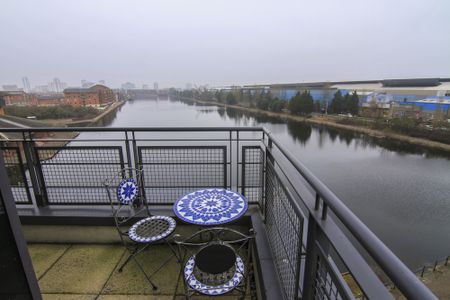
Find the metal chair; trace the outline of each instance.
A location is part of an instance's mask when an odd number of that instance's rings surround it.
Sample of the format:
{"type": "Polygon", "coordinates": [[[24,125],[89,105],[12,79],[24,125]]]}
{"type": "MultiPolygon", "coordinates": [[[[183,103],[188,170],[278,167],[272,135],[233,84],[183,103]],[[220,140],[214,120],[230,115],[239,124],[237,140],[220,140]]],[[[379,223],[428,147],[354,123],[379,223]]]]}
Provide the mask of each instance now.
{"type": "Polygon", "coordinates": [[[106,179],[104,183],[111,206],[115,225],[124,246],[130,254],[117,271],[121,272],[127,263],[134,260],[154,290],[158,287],[151,281],[151,277],[165,266],[177,253],[168,240],[169,236],[175,231],[176,223],[173,218],[166,216],[155,216],[151,214],[148,206],[148,202],[145,198],[143,175],[142,169],[124,168],[117,173],[113,178],[106,179]],[[147,249],[151,244],[157,242],[165,242],[170,248],[174,255],[172,255],[150,274],[146,273],[142,265],[137,259],[137,255],[147,249]],[[116,199],[111,195],[116,195],[116,199]]]}
{"type": "Polygon", "coordinates": [[[214,227],[201,230],[182,241],[179,235],[174,235],[174,240],[178,247],[178,254],[180,266],[180,274],[183,278],[186,299],[196,294],[211,296],[217,296],[226,294],[236,291],[240,294],[240,298],[245,298],[250,279],[249,275],[251,270],[250,266],[253,244],[255,234],[251,228],[248,236],[242,233],[233,229],[221,227],[214,227]]]}

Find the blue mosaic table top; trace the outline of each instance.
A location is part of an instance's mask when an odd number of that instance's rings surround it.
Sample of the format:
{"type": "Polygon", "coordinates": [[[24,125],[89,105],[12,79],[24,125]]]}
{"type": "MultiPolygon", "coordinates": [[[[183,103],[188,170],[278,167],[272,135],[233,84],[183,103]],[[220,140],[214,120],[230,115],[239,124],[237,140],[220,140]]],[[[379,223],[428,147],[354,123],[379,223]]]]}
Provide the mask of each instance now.
{"type": "Polygon", "coordinates": [[[177,217],[188,223],[199,225],[216,225],[228,223],[241,217],[246,211],[248,207],[247,200],[241,195],[229,190],[217,188],[211,189],[203,189],[185,195],[176,201],[174,205],[174,211],[177,217]]]}

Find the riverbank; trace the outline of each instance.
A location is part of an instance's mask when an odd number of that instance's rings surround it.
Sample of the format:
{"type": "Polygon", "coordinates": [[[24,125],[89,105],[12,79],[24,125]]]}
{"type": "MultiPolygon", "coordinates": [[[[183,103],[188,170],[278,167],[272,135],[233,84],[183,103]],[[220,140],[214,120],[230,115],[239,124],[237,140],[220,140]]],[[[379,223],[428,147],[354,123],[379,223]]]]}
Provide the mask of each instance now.
{"type": "MultiPolygon", "coordinates": [[[[421,279],[424,284],[440,299],[450,299],[450,291],[449,287],[450,277],[450,266],[445,265],[439,267],[434,271],[427,274],[421,279]]],[[[390,291],[396,300],[402,300],[406,299],[396,288],[390,291]]]]}
{"type": "Polygon", "coordinates": [[[118,101],[113,103],[100,114],[97,116],[93,118],[84,120],[74,121],[65,124],[69,127],[83,127],[92,126],[110,114],[114,112],[119,108],[126,103],[123,101],[118,101]]]}
{"type": "Polygon", "coordinates": [[[450,153],[450,145],[426,139],[413,137],[401,134],[386,130],[378,130],[366,127],[360,126],[336,123],[336,118],[330,118],[325,115],[315,116],[308,118],[300,116],[292,115],[288,113],[267,111],[256,108],[245,107],[238,105],[230,105],[213,101],[206,101],[194,99],[184,98],[182,99],[185,100],[207,105],[215,105],[223,107],[228,107],[254,113],[263,114],[272,117],[301,122],[325,126],[338,129],[347,130],[360,133],[365,134],[378,139],[389,139],[401,142],[424,147],[434,150],[450,153]]]}
{"type": "Polygon", "coordinates": [[[113,103],[106,108],[98,115],[90,119],[74,120],[70,118],[60,119],[44,119],[40,121],[56,127],[83,127],[94,126],[98,122],[112,113],[122,106],[126,102],[120,101],[113,103]]]}

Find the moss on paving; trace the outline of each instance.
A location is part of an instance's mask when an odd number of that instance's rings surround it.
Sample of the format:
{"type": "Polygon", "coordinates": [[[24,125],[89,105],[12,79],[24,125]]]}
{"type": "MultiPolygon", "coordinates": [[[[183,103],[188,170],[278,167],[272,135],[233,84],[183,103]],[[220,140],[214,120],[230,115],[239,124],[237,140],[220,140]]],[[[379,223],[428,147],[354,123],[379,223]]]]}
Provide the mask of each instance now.
{"type": "Polygon", "coordinates": [[[89,244],[100,244],[98,243],[111,244],[120,243],[121,241],[118,235],[116,228],[112,226],[83,226],[61,225],[23,225],[22,228],[25,238],[28,242],[35,243],[48,243],[52,244],[56,243],[89,244]]]}
{"type": "Polygon", "coordinates": [[[39,283],[42,293],[58,293],[81,294],[99,294],[102,288],[124,253],[125,249],[121,246],[93,245],[74,245],[65,253],[41,279],[39,283]]]}
{"type": "Polygon", "coordinates": [[[97,295],[77,294],[42,294],[43,300],[95,300],[97,296],[97,295]]]}
{"type": "MultiPolygon", "coordinates": [[[[29,247],[35,269],[41,276],[39,283],[44,300],[115,300],[172,299],[177,283],[180,267],[174,256],[168,264],[151,278],[158,286],[158,291],[153,291],[143,274],[134,262],[130,261],[120,274],[117,267],[127,258],[128,253],[123,246],[113,245],[75,245],[45,244],[30,244],[29,247]]],[[[153,245],[137,257],[149,274],[167,258],[173,254],[167,245],[153,245]]],[[[199,300],[210,299],[239,299],[234,295],[213,297],[197,295],[190,298],[199,300]]],[[[185,299],[183,281],[179,281],[175,299],[185,299]]]]}
{"type": "MultiPolygon", "coordinates": [[[[157,285],[158,289],[154,291],[134,261],[130,261],[124,268],[122,272],[118,272],[118,268],[115,269],[111,277],[106,284],[101,294],[148,294],[169,295],[173,295],[177,283],[180,267],[174,256],[171,261],[150,279],[157,285]]],[[[147,273],[150,274],[163,262],[173,254],[167,245],[154,245],[138,255],[137,258],[147,273]]],[[[124,261],[128,254],[121,259],[124,261]]]]}
{"type": "Polygon", "coordinates": [[[168,296],[156,295],[153,296],[149,295],[101,295],[96,299],[99,300],[172,300],[173,298],[172,296],[168,296]]]}
{"type": "Polygon", "coordinates": [[[33,244],[28,246],[28,248],[32,261],[34,269],[37,279],[40,279],[42,276],[56,261],[67,249],[71,245],[64,244],[60,245],[56,244],[33,244]]]}

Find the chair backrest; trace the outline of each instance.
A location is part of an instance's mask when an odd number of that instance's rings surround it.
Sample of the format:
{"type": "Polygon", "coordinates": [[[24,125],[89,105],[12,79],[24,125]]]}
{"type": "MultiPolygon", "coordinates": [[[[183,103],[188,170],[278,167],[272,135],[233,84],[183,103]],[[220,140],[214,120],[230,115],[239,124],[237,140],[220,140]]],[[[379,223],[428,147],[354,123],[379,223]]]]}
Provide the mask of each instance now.
{"type": "Polygon", "coordinates": [[[146,217],[151,215],[149,210],[148,203],[145,197],[145,189],[142,169],[129,168],[125,168],[118,171],[116,175],[111,178],[106,179],[104,183],[116,225],[118,227],[127,225],[133,218],[146,217]]]}
{"type": "MultiPolygon", "coordinates": [[[[236,288],[242,280],[245,286],[241,288],[242,298],[243,299],[247,290],[248,279],[250,273],[248,272],[255,235],[254,229],[250,229],[248,234],[244,234],[234,229],[222,227],[214,227],[200,230],[183,240],[180,235],[174,235],[174,241],[178,247],[178,260],[184,271],[183,279],[187,292],[191,291],[213,296],[228,292],[236,288]],[[215,269],[213,273],[209,273],[208,270],[201,270],[196,265],[197,255],[201,255],[201,251],[211,246],[222,247],[228,247],[233,252],[235,261],[235,267],[217,274],[218,268],[227,268],[224,264],[215,269]]],[[[234,261],[230,260],[231,264],[234,261]]]]}
{"type": "Polygon", "coordinates": [[[239,231],[230,228],[224,227],[213,227],[211,228],[207,228],[196,232],[190,236],[184,239],[178,234],[174,236],[174,241],[178,246],[180,251],[182,249],[186,250],[186,254],[190,253],[191,255],[195,254],[197,250],[207,245],[218,243],[225,243],[234,247],[238,251],[250,242],[254,241],[255,233],[252,228],[247,235],[239,231]]]}

